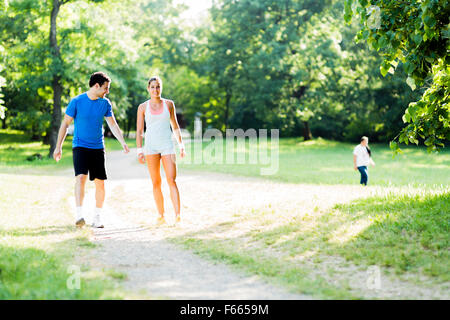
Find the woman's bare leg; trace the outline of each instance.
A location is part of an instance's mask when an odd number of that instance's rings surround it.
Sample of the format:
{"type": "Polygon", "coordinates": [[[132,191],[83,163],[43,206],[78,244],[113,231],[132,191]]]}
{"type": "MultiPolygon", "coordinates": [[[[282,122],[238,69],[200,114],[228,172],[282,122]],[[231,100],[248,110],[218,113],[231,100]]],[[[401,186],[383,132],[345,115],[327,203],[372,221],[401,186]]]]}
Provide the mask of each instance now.
{"type": "Polygon", "coordinates": [[[161,218],[164,216],[164,202],[163,195],[161,189],[160,163],[161,156],[159,153],[154,155],[146,155],[146,161],[151,178],[153,186],[153,193],[158,212],[161,218]]]}
{"type": "Polygon", "coordinates": [[[176,164],[176,157],[174,153],[170,155],[166,155],[162,156],[162,161],[170,191],[170,194],[174,209],[176,216],[180,216],[180,200],[179,191],[176,182],[177,169],[176,164]]]}

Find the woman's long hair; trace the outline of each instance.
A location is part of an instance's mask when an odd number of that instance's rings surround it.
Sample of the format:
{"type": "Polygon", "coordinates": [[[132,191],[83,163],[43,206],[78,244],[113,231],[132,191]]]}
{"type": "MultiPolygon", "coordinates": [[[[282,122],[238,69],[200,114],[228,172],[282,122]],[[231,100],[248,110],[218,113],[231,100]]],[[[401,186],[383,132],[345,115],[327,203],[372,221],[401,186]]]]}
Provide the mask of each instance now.
{"type": "MultiPolygon", "coordinates": [[[[370,146],[366,146],[366,149],[369,155],[370,158],[371,156],[372,153],[370,148],[368,147],[370,146]]],[[[363,140],[367,140],[368,142],[368,137],[364,136],[362,136],[360,141],[362,142],[363,140]]]]}

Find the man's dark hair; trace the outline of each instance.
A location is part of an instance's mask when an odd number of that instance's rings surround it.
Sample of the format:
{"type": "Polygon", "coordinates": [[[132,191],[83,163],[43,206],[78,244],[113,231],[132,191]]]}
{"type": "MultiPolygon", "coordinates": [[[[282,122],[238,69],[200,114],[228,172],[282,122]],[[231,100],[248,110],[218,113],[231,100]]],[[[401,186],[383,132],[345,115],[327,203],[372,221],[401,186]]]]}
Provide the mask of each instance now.
{"type": "Polygon", "coordinates": [[[106,73],[102,72],[96,72],[92,74],[89,81],[89,87],[93,87],[97,82],[101,87],[105,82],[111,82],[111,80],[107,75],[106,73]]]}

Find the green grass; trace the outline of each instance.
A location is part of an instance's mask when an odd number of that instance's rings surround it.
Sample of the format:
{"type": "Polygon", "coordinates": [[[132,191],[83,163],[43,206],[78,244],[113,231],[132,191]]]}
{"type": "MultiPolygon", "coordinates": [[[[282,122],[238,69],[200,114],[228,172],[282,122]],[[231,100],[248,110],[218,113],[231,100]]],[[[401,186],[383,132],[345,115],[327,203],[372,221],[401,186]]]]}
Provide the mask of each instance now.
{"type": "Polygon", "coordinates": [[[97,247],[89,239],[90,233],[89,229],[78,230],[73,224],[73,216],[68,199],[73,193],[73,181],[72,177],[41,175],[0,174],[0,210],[1,214],[0,225],[0,299],[118,299],[123,298],[124,294],[119,287],[118,276],[110,272],[97,272],[89,269],[85,265],[75,261],[75,254],[97,247]],[[80,269],[80,288],[71,289],[67,284],[70,277],[75,275],[71,269],[72,265],[80,269]]]}
{"type": "MultiPolygon", "coordinates": [[[[185,170],[208,171],[258,177],[284,182],[295,183],[326,184],[359,184],[359,173],[353,170],[352,151],[355,144],[343,143],[319,139],[305,142],[298,138],[284,138],[279,140],[279,148],[278,169],[276,173],[271,175],[261,175],[261,169],[270,167],[270,158],[276,144],[266,146],[254,144],[250,146],[247,139],[245,146],[234,146],[230,143],[224,143],[222,156],[218,158],[221,163],[208,163],[215,159],[212,155],[207,142],[203,142],[201,146],[203,152],[197,152],[199,142],[186,144],[188,155],[185,159],[178,159],[180,169],[185,170]],[[234,150],[234,163],[226,164],[226,150],[234,150]],[[249,160],[251,150],[256,150],[258,164],[251,164],[249,160]],[[261,164],[263,154],[268,156],[267,164],[261,164]],[[237,159],[242,156],[245,160],[243,164],[237,163],[237,159]]],[[[409,146],[403,148],[404,153],[393,158],[392,152],[387,145],[379,144],[372,144],[373,157],[377,165],[369,168],[369,184],[384,186],[402,186],[406,185],[429,188],[450,184],[450,152],[445,150],[438,154],[428,154],[425,148],[409,146]]],[[[57,165],[54,160],[46,157],[49,147],[39,142],[30,142],[22,132],[13,130],[0,130],[0,170],[4,171],[13,169],[45,167],[51,171],[72,166],[71,136],[67,136],[66,140],[63,146],[63,155],[61,160],[57,165]],[[28,161],[27,158],[37,153],[45,157],[41,160],[28,161]]],[[[105,150],[121,150],[120,143],[114,138],[105,138],[105,150]]],[[[127,144],[131,147],[135,147],[135,139],[127,139],[127,144]]]]}
{"type": "MultiPolygon", "coordinates": [[[[0,168],[3,172],[12,170],[16,171],[25,168],[43,168],[50,169],[49,171],[65,168],[72,166],[72,136],[67,136],[63,145],[63,154],[61,159],[57,164],[53,159],[47,157],[49,150],[49,145],[44,145],[41,141],[32,142],[23,132],[16,130],[8,130],[0,129],[0,168]],[[36,154],[41,154],[42,160],[32,156],[36,154]]],[[[105,138],[105,150],[121,150],[121,144],[114,138],[105,138]]],[[[127,144],[131,147],[135,147],[135,139],[126,139],[127,144]]]]}
{"type": "Polygon", "coordinates": [[[326,212],[320,215],[309,215],[300,219],[295,219],[289,223],[264,232],[252,232],[248,235],[255,241],[262,242],[264,246],[278,249],[292,256],[301,255],[311,250],[315,250],[330,255],[337,254],[357,264],[391,267],[399,274],[407,272],[422,273],[446,281],[450,281],[448,269],[450,262],[449,250],[450,246],[450,194],[448,190],[439,194],[391,195],[384,197],[375,197],[356,201],[350,204],[336,206],[331,212],[326,212]],[[282,238],[290,238],[284,242],[282,238]]]}
{"type": "Polygon", "coordinates": [[[111,269],[107,269],[103,271],[109,276],[109,277],[120,280],[125,280],[127,279],[127,275],[125,273],[116,271],[111,269]]]}
{"type": "MultiPolygon", "coordinates": [[[[249,155],[252,151],[247,141],[246,147],[235,146],[235,160],[240,156],[246,156],[245,164],[235,163],[226,164],[226,153],[227,147],[233,150],[233,145],[228,142],[223,144],[223,153],[217,157],[217,163],[207,163],[215,159],[211,149],[207,149],[208,143],[202,142],[203,153],[197,151],[200,142],[186,144],[188,156],[184,159],[178,160],[180,168],[184,170],[210,171],[245,176],[252,176],[284,182],[295,183],[322,184],[359,184],[359,173],[353,169],[353,159],[352,152],[355,144],[337,142],[320,139],[304,142],[300,139],[292,138],[286,138],[279,141],[279,152],[278,171],[272,175],[261,175],[261,168],[270,168],[270,163],[264,164],[250,164],[249,155]]],[[[428,154],[425,148],[409,146],[403,148],[404,153],[393,158],[393,154],[387,144],[371,144],[374,160],[377,166],[369,168],[369,185],[400,186],[409,185],[419,187],[430,187],[450,184],[450,153],[447,149],[438,154],[428,154]]],[[[255,144],[251,144],[259,155],[267,155],[269,160],[276,144],[259,147],[255,144]]]]}
{"type": "Polygon", "coordinates": [[[67,262],[72,258],[70,253],[77,249],[76,243],[68,242],[60,245],[52,251],[33,248],[33,247],[18,248],[17,246],[6,246],[0,245],[0,300],[21,299],[115,299],[122,297],[115,292],[115,286],[103,276],[97,276],[88,280],[85,274],[80,276],[80,288],[71,289],[67,284],[70,276],[75,275],[70,270],[67,262]]]}
{"type": "Polygon", "coordinates": [[[172,238],[171,241],[192,250],[195,253],[205,258],[225,263],[244,271],[250,275],[257,275],[269,280],[275,284],[282,284],[293,292],[305,295],[312,295],[316,298],[323,299],[357,299],[362,298],[349,293],[345,288],[340,288],[329,284],[326,280],[319,276],[312,278],[309,275],[309,270],[303,266],[297,264],[287,263],[283,260],[275,259],[269,256],[265,256],[258,250],[240,249],[241,245],[238,241],[228,240],[225,241],[200,239],[188,237],[181,237],[177,238],[172,238]]]}
{"type": "Polygon", "coordinates": [[[364,298],[348,286],[353,276],[352,269],[336,276],[336,269],[326,267],[327,278],[324,273],[317,275],[314,269],[330,257],[340,256],[345,262],[365,270],[372,265],[380,267],[384,275],[393,273],[397,276],[412,275],[419,286],[442,285],[450,281],[449,267],[450,263],[450,192],[448,188],[432,192],[413,191],[408,194],[405,190],[383,196],[377,196],[359,200],[343,205],[337,205],[331,209],[305,213],[301,209],[288,217],[276,210],[254,210],[250,213],[235,216],[234,220],[180,236],[173,236],[170,240],[185,247],[206,258],[227,263],[246,272],[259,275],[271,281],[282,284],[298,293],[307,294],[323,299],[355,299],[364,298]],[[329,279],[339,279],[339,284],[331,285],[329,279]],[[225,237],[229,231],[240,236],[225,237]],[[426,276],[428,280],[419,280],[422,276],[426,276]],[[304,264],[304,259],[310,262],[304,264]],[[280,224],[279,221],[288,221],[280,224]]]}
{"type": "Polygon", "coordinates": [[[336,210],[356,222],[362,219],[370,219],[371,225],[355,238],[348,242],[338,246],[332,246],[327,249],[330,251],[334,250],[344,257],[357,263],[374,264],[381,266],[392,267],[399,274],[406,272],[421,272],[429,276],[436,277],[445,282],[450,280],[450,195],[448,191],[440,194],[424,194],[378,197],[360,200],[348,205],[337,206],[336,210]]]}
{"type": "MultiPolygon", "coordinates": [[[[230,264],[247,271],[284,284],[295,291],[323,298],[358,298],[348,288],[344,279],[339,288],[330,284],[323,278],[310,279],[311,270],[297,259],[305,257],[318,264],[327,256],[340,256],[350,263],[364,267],[378,265],[399,275],[412,274],[418,276],[422,274],[439,283],[449,282],[450,202],[448,185],[450,178],[450,155],[448,151],[437,154],[428,154],[424,148],[410,147],[404,149],[404,154],[393,159],[389,147],[382,145],[371,145],[377,167],[370,169],[369,185],[376,185],[384,189],[396,186],[388,195],[368,197],[325,210],[320,207],[306,209],[300,208],[287,217],[275,208],[259,209],[248,208],[248,213],[234,215],[234,219],[201,231],[171,239],[203,256],[230,264]],[[242,235],[231,239],[216,237],[218,231],[235,230],[246,228],[242,235]]],[[[35,217],[33,209],[39,210],[53,201],[49,198],[53,192],[61,192],[66,199],[73,191],[71,177],[51,176],[55,169],[72,167],[70,136],[65,143],[62,161],[57,164],[52,160],[27,161],[26,157],[34,153],[46,154],[48,147],[38,143],[28,142],[21,132],[0,130],[0,177],[0,198],[9,200],[0,202],[0,238],[5,239],[0,248],[0,298],[94,298],[108,298],[112,283],[125,279],[126,275],[109,270],[93,275],[83,271],[85,288],[74,293],[65,289],[67,269],[72,257],[66,253],[95,247],[84,234],[74,233],[69,224],[69,208],[63,208],[64,215],[54,215],[60,207],[50,208],[45,217],[35,217]],[[29,176],[21,174],[22,168],[36,169],[37,175],[29,176]],[[55,241],[55,236],[68,236],[71,240],[55,241]],[[32,229],[22,225],[23,221],[36,226],[32,229]]],[[[272,176],[260,176],[260,165],[242,164],[195,164],[191,156],[198,157],[200,153],[193,153],[193,144],[188,144],[188,159],[179,160],[181,170],[197,170],[230,173],[237,175],[260,177],[284,182],[327,185],[358,184],[360,175],[353,170],[352,159],[353,144],[326,141],[321,139],[305,142],[300,139],[281,139],[279,147],[279,171],[272,176]]],[[[106,139],[106,150],[120,150],[120,144],[114,139],[106,139]]],[[[247,149],[237,148],[237,154],[249,155],[248,144],[247,149]]],[[[328,273],[332,276],[335,271],[329,268],[328,273]]],[[[203,143],[202,149],[207,151],[207,144],[203,143]]]]}

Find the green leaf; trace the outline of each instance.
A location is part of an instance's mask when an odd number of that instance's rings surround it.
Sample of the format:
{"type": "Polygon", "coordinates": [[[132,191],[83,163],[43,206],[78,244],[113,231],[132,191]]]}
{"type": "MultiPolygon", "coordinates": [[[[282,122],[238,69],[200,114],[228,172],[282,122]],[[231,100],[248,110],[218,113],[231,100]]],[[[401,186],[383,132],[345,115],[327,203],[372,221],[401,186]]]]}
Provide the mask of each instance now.
{"type": "Polygon", "coordinates": [[[353,0],[346,0],[344,10],[344,16],[345,22],[350,23],[351,23],[353,12],[352,8],[353,0]]]}
{"type": "Polygon", "coordinates": [[[408,112],[407,110],[404,115],[402,117],[403,122],[406,123],[410,122],[411,121],[411,117],[409,113],[408,112]]]}
{"type": "Polygon", "coordinates": [[[411,37],[417,46],[418,45],[422,42],[423,39],[421,35],[419,34],[415,34],[411,36],[411,37]]]}
{"type": "Polygon", "coordinates": [[[383,48],[387,46],[388,42],[387,36],[383,35],[378,39],[377,43],[378,41],[378,46],[381,48],[383,48]]]}
{"type": "Polygon", "coordinates": [[[365,40],[367,40],[369,36],[369,34],[370,34],[368,30],[364,30],[362,34],[362,38],[365,40]]]}
{"type": "Polygon", "coordinates": [[[388,71],[385,67],[384,69],[384,65],[381,65],[380,68],[380,72],[384,78],[387,74],[388,72],[388,71]]]}
{"type": "Polygon", "coordinates": [[[424,24],[429,28],[433,28],[436,24],[436,19],[432,16],[428,15],[423,17],[424,24]]]}
{"type": "Polygon", "coordinates": [[[406,81],[409,87],[414,91],[416,88],[415,80],[411,77],[408,77],[406,81]]]}
{"type": "Polygon", "coordinates": [[[393,73],[393,69],[390,63],[391,62],[389,62],[385,60],[380,67],[380,71],[383,77],[385,77],[388,72],[393,73]]]}
{"type": "Polygon", "coordinates": [[[433,145],[433,144],[435,140],[436,139],[432,136],[430,137],[428,137],[424,142],[424,143],[426,146],[430,146],[433,145]]]}
{"type": "Polygon", "coordinates": [[[360,5],[363,7],[365,7],[369,5],[368,1],[366,0],[359,0],[360,5]]]}
{"type": "Polygon", "coordinates": [[[394,142],[396,141],[391,141],[390,144],[390,148],[391,150],[395,150],[398,149],[398,143],[394,142]]]}
{"type": "Polygon", "coordinates": [[[405,72],[408,74],[412,74],[417,67],[414,63],[410,61],[406,61],[404,64],[405,72]]]}
{"type": "Polygon", "coordinates": [[[417,146],[419,142],[415,137],[410,136],[409,139],[409,140],[411,143],[415,143],[417,146]]]}

